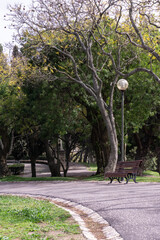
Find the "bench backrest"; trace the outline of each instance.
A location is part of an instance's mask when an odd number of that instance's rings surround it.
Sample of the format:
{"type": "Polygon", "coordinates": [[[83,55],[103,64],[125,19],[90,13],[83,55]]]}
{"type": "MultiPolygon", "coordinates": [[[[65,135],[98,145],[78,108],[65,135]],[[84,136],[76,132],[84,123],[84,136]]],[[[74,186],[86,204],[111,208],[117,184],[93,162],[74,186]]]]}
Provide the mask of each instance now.
{"type": "Polygon", "coordinates": [[[142,163],[142,160],[138,160],[134,161],[120,162],[118,162],[116,168],[116,172],[131,173],[137,174],[138,171],[142,163]]]}

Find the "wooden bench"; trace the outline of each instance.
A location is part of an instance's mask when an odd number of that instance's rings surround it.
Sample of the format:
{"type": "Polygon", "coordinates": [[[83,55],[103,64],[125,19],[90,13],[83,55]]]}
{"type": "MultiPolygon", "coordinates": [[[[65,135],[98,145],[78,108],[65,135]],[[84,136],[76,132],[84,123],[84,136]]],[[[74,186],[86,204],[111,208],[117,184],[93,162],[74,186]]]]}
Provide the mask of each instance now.
{"type": "Polygon", "coordinates": [[[120,184],[121,182],[121,181],[124,177],[126,180],[126,185],[130,179],[133,179],[134,182],[137,183],[136,181],[136,177],[139,170],[142,165],[142,160],[136,160],[134,161],[118,162],[116,168],[115,172],[106,172],[105,174],[105,178],[109,178],[111,184],[114,179],[116,179],[120,184]]]}

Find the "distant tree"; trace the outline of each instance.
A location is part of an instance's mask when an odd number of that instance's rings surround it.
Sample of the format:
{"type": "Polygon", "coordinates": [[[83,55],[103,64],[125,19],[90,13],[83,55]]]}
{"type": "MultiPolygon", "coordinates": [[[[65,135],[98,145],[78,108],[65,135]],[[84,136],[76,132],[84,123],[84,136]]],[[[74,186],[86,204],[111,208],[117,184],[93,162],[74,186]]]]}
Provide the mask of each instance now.
{"type": "Polygon", "coordinates": [[[3,52],[3,47],[1,43],[0,45],[0,54],[4,53],[3,52]]]}
{"type": "Polygon", "coordinates": [[[20,56],[20,53],[17,45],[16,44],[13,48],[12,55],[13,58],[16,58],[20,56]]]}

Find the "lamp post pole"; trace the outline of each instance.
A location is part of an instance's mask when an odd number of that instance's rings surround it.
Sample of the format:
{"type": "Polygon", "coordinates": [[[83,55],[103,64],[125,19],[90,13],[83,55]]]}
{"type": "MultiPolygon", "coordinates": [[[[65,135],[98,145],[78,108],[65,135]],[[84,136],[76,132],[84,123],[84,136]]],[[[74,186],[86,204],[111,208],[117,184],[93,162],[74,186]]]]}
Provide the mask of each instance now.
{"type": "Polygon", "coordinates": [[[124,161],[124,91],[128,88],[128,84],[127,80],[123,79],[121,79],[117,82],[117,86],[119,90],[120,90],[122,95],[121,102],[121,161],[124,161]]]}
{"type": "Polygon", "coordinates": [[[121,102],[121,161],[124,161],[124,90],[121,90],[122,97],[121,102]]]}

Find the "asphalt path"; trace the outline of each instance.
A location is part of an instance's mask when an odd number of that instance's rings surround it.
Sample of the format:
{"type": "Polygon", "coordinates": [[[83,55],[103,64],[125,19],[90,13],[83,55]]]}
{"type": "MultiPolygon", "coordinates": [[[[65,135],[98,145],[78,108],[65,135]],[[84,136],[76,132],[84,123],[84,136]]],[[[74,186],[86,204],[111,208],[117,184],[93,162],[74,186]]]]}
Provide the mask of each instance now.
{"type": "Polygon", "coordinates": [[[0,193],[18,193],[39,195],[51,197],[56,197],[71,201],[78,203],[95,211],[101,215],[121,236],[125,240],[160,240],[160,183],[140,183],[116,184],[118,183],[109,184],[106,182],[62,182],[58,182],[17,182],[13,183],[3,182],[0,183],[0,193]]]}

